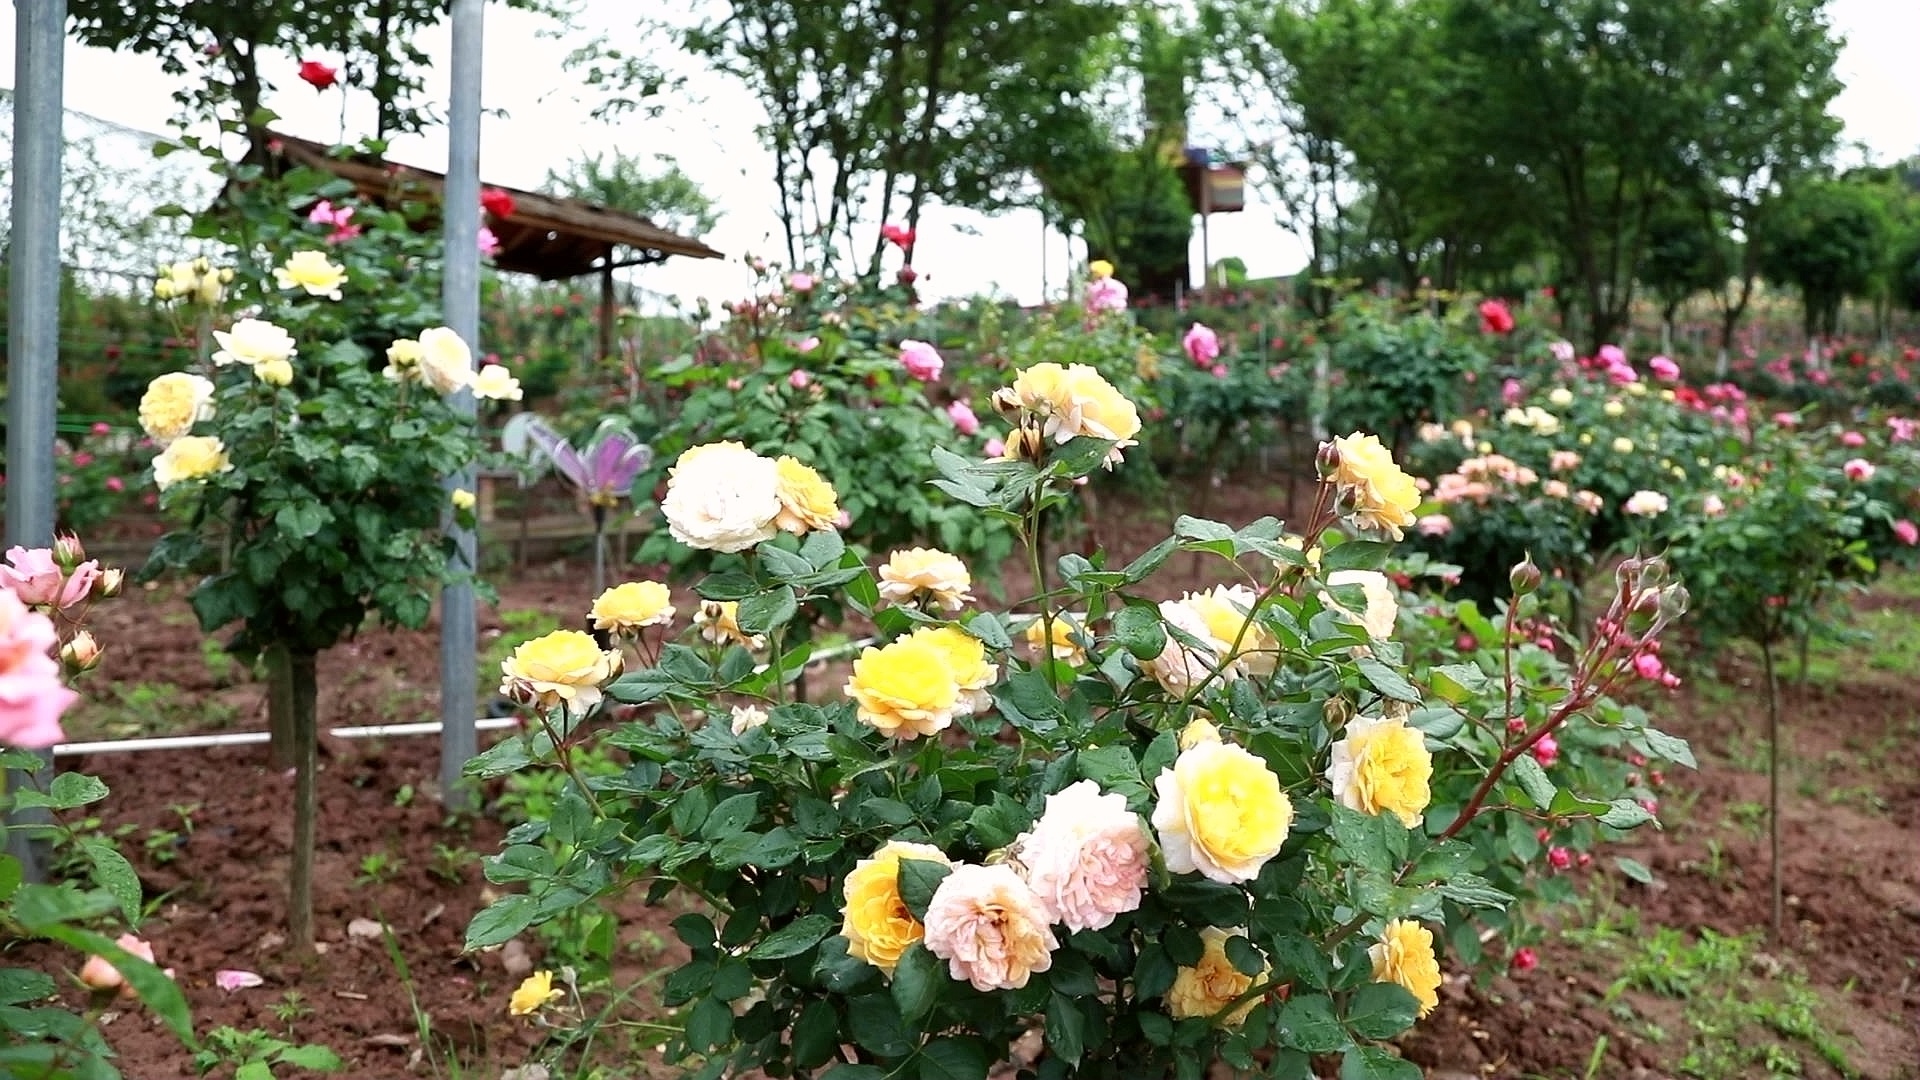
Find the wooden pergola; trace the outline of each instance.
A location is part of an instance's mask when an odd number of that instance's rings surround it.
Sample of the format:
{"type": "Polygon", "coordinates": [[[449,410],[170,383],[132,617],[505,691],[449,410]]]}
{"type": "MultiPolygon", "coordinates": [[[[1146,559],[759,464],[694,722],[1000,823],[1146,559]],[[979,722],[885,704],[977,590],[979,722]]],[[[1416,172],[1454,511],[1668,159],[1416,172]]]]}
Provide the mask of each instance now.
{"type": "MultiPolygon", "coordinates": [[[[697,240],[662,229],[644,216],[589,203],[500,185],[484,185],[512,195],[514,212],[504,219],[489,215],[486,223],[501,246],[492,261],[499,270],[529,274],[543,281],[567,280],[597,273],[601,287],[598,348],[603,359],[612,352],[615,270],[662,262],[671,257],[724,258],[724,254],[697,240]]],[[[284,162],[327,172],[351,183],[361,198],[381,206],[423,201],[438,205],[444,197],[445,175],[425,169],[392,163],[373,155],[341,156],[329,145],[269,131],[265,137],[284,162]]]]}

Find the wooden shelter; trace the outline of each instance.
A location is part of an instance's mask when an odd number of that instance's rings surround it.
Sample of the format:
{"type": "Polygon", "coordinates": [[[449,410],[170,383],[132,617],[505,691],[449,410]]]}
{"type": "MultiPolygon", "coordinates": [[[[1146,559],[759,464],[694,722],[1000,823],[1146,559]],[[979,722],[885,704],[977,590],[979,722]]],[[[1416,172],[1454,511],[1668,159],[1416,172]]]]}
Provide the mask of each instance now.
{"type": "MultiPolygon", "coordinates": [[[[700,241],[660,228],[644,216],[571,199],[497,185],[483,185],[511,195],[514,210],[505,218],[489,214],[486,222],[501,246],[492,261],[500,270],[530,274],[544,281],[566,280],[598,272],[601,286],[599,349],[603,357],[611,353],[614,301],[614,270],[661,262],[671,257],[722,258],[723,254],[700,241]]],[[[407,200],[440,203],[446,179],[442,173],[393,163],[372,155],[341,156],[329,145],[268,131],[267,144],[283,162],[328,172],[353,184],[362,199],[384,206],[407,200]]]]}

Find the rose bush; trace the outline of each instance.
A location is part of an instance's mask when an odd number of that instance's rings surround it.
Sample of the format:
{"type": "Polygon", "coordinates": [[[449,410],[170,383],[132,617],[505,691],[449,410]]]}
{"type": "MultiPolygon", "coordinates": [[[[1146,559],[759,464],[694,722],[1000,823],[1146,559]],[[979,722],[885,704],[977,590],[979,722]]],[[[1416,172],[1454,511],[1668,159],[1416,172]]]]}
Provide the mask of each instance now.
{"type": "MultiPolygon", "coordinates": [[[[674,922],[691,955],[660,991],[679,1018],[665,1051],[705,1077],[743,1068],[851,1080],[897,1075],[982,1078],[1036,1031],[1041,1049],[1020,1059],[1044,1075],[1202,1075],[1211,1059],[1306,1078],[1313,1055],[1342,1054],[1350,1071],[1394,1079],[1419,1073],[1382,1046],[1433,1007],[1445,945],[1500,927],[1515,897],[1488,875],[1525,882],[1503,822],[1550,816],[1562,828],[1625,829],[1649,820],[1648,810],[1594,773],[1547,775],[1538,754],[1557,733],[1681,746],[1605,696],[1686,603],[1656,559],[1623,573],[1605,635],[1562,661],[1510,633],[1467,662],[1419,662],[1394,632],[1404,612],[1380,575],[1395,539],[1414,526],[1418,491],[1376,438],[1356,433],[1323,446],[1312,509],[1292,533],[1271,517],[1241,528],[1184,516],[1170,538],[1123,567],[1096,555],[1039,556],[1046,518],[1083,494],[1076,480],[1128,465],[1139,410],[1094,371],[1042,363],[1018,372],[992,399],[1010,424],[1001,461],[935,449],[936,487],[1020,536],[1040,588],[1011,614],[976,607],[964,561],[931,550],[896,554],[877,571],[835,531],[802,518],[778,530],[767,457],[706,443],[678,453],[673,475],[702,475],[701,460],[729,454],[733,483],[675,511],[678,536],[714,555],[688,641],[662,622],[628,628],[616,647],[539,671],[510,660],[501,691],[533,710],[534,723],[468,765],[479,779],[553,766],[570,778],[549,816],[516,827],[486,873],[511,891],[472,920],[467,944],[486,948],[641,881],[656,900],[683,891],[695,908],[674,922]],[[812,654],[795,618],[821,600],[845,604],[879,628],[835,701],[798,701],[794,689],[812,654]],[[1180,550],[1212,555],[1240,583],[1168,600],[1154,596],[1155,571],[1180,550]],[[594,747],[626,754],[620,773],[590,776],[577,765],[594,747]],[[611,724],[577,707],[594,692],[637,712],[611,724]]],[[[1508,629],[1537,616],[1538,569],[1522,566],[1508,629]]]]}

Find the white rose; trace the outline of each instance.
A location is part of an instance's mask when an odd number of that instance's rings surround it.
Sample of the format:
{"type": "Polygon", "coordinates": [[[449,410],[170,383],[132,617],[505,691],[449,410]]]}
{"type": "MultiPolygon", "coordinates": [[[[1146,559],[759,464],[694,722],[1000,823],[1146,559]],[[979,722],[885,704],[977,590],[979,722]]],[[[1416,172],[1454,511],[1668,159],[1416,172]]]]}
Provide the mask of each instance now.
{"type": "Polygon", "coordinates": [[[1172,695],[1184,695],[1196,684],[1204,680],[1223,657],[1221,645],[1213,635],[1201,614],[1182,601],[1162,601],[1159,606],[1161,618],[1168,626],[1184,632],[1209,648],[1204,652],[1181,642],[1171,632],[1167,633],[1165,646],[1159,655],[1141,664],[1142,670],[1172,695]]]}
{"type": "Polygon", "coordinates": [[[263,362],[287,360],[297,352],[296,342],[284,329],[271,322],[251,318],[238,320],[228,331],[214,331],[213,335],[221,348],[211,355],[215,366],[222,366],[237,363],[253,366],[263,362]]]}
{"type": "Polygon", "coordinates": [[[1329,596],[1325,602],[1362,624],[1371,638],[1382,640],[1391,638],[1397,622],[1398,608],[1397,594],[1386,575],[1378,571],[1360,570],[1340,570],[1329,574],[1327,584],[1334,587],[1359,586],[1365,594],[1366,606],[1363,613],[1354,613],[1341,606],[1329,596]]]}
{"type": "Polygon", "coordinates": [[[666,493],[661,505],[673,538],[693,548],[731,553],[743,551],[773,536],[777,530],[774,523],[781,510],[777,464],[734,441],[695,446],[682,454],[671,470],[666,493]]]}
{"type": "Polygon", "coordinates": [[[494,400],[522,400],[523,393],[520,383],[503,365],[489,364],[482,367],[470,384],[475,398],[494,400]]]}
{"type": "Polygon", "coordinates": [[[731,731],[736,736],[744,735],[746,731],[765,725],[769,719],[769,715],[765,710],[749,705],[744,706],[736,705],[731,708],[731,731]]]}
{"type": "Polygon", "coordinates": [[[419,368],[423,380],[438,393],[449,394],[466,387],[473,378],[472,353],[466,342],[451,328],[437,327],[424,331],[419,338],[420,347],[419,368]]]}

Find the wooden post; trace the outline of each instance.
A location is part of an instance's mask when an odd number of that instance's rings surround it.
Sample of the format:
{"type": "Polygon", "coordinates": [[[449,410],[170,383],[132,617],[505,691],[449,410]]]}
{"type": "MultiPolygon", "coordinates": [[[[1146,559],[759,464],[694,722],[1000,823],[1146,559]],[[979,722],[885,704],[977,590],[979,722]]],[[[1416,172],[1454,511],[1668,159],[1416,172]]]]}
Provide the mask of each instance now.
{"type": "Polygon", "coordinates": [[[598,362],[603,365],[612,357],[613,341],[615,287],[611,249],[607,258],[602,265],[600,277],[600,304],[598,334],[598,362]]]}

